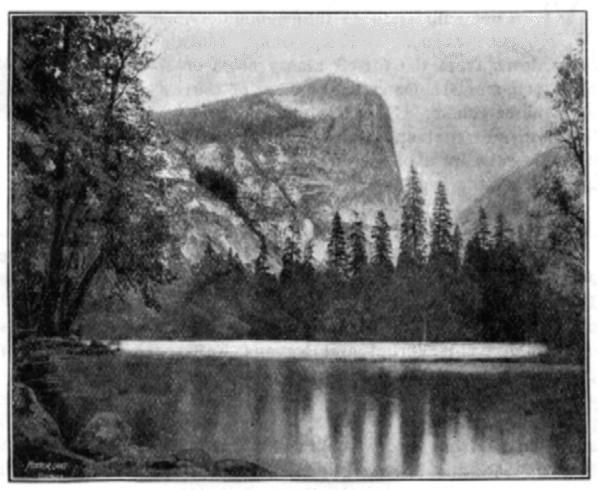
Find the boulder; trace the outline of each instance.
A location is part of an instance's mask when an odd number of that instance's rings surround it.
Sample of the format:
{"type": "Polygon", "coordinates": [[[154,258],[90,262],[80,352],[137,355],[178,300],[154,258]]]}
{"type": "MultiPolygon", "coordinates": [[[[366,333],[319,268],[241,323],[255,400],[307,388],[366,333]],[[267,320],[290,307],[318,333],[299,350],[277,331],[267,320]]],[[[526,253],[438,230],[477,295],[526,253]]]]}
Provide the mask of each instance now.
{"type": "Polygon", "coordinates": [[[211,472],[213,465],[213,459],[204,449],[192,447],[194,448],[187,448],[176,451],[174,456],[182,467],[184,463],[197,468],[201,468],[211,472]]]}
{"type": "Polygon", "coordinates": [[[56,422],[40,404],[33,390],[29,387],[21,383],[14,383],[13,388],[12,434],[13,448],[15,460],[15,473],[18,473],[17,469],[31,461],[41,461],[52,460],[59,454],[67,452],[61,433],[56,422]]]}
{"type": "Polygon", "coordinates": [[[117,414],[112,412],[96,413],[78,435],[73,445],[74,450],[87,455],[97,460],[108,460],[113,458],[126,456],[130,447],[132,431],[131,427],[117,414]]]}
{"type": "MultiPolygon", "coordinates": [[[[133,445],[124,449],[120,456],[108,460],[91,462],[84,467],[84,475],[88,477],[127,477],[138,476],[169,477],[186,476],[201,477],[210,475],[209,469],[201,466],[193,461],[180,459],[175,455],[146,447],[133,445]]],[[[192,453],[188,455],[190,460],[194,457],[198,460],[199,456],[192,453]]]]}
{"type": "Polygon", "coordinates": [[[151,470],[149,475],[153,476],[180,477],[208,477],[212,474],[207,470],[203,468],[197,467],[192,464],[183,463],[179,463],[174,469],[166,471],[162,470],[151,470]]]}
{"type": "Polygon", "coordinates": [[[119,478],[128,477],[150,476],[145,467],[133,464],[120,458],[113,458],[109,460],[99,461],[94,461],[84,466],[83,475],[86,478],[111,477],[119,478]]]}
{"type": "Polygon", "coordinates": [[[254,463],[243,460],[233,459],[226,459],[215,462],[213,467],[212,476],[237,477],[271,477],[276,475],[274,473],[254,463]]]}

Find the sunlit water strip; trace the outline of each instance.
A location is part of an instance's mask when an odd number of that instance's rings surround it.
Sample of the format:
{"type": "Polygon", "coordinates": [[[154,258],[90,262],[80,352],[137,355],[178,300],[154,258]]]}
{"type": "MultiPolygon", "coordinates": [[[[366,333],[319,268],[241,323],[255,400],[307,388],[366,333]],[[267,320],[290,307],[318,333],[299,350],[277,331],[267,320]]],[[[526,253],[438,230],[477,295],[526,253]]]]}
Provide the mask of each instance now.
{"type": "Polygon", "coordinates": [[[280,359],[290,358],[301,359],[354,359],[377,360],[465,360],[520,359],[533,358],[547,352],[547,348],[542,344],[528,343],[477,343],[385,342],[320,342],[298,341],[247,341],[243,340],[227,341],[169,341],[147,340],[123,340],[117,344],[121,351],[131,353],[207,357],[230,357],[280,359]]]}

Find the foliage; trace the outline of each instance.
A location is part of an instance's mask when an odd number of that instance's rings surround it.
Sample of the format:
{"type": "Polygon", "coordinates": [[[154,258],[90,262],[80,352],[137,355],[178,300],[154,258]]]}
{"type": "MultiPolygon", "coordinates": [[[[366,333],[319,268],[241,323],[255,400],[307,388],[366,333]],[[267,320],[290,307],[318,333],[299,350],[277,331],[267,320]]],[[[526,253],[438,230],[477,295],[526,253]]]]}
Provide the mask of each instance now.
{"type": "Polygon", "coordinates": [[[201,186],[205,188],[219,199],[233,207],[238,206],[238,194],[237,187],[234,181],[223,172],[210,167],[206,167],[196,171],[195,178],[196,182],[201,186]]]}
{"type": "MultiPolygon", "coordinates": [[[[253,266],[245,266],[231,250],[223,255],[209,242],[201,262],[193,267],[183,295],[159,318],[173,320],[181,330],[175,336],[191,338],[430,341],[541,341],[560,348],[583,348],[585,235],[582,55],[569,54],[559,67],[556,87],[549,95],[562,122],[549,132],[563,143],[567,157],[548,162],[546,177],[537,189],[546,214],[534,218],[516,241],[502,212],[496,216],[492,233],[486,211],[481,207],[475,232],[466,242],[463,261],[461,228],[453,226],[446,189],[442,181],[437,186],[428,243],[423,193],[417,170],[412,166],[403,199],[397,275],[391,257],[390,228],[382,211],[378,211],[370,237],[373,253],[360,220],[351,223],[347,237],[339,212],[333,215],[325,268],[315,264],[312,241],[302,245],[298,232],[292,227],[280,246],[282,268],[278,275],[270,271],[268,242],[240,204],[236,182],[220,171],[205,167],[195,173],[196,183],[230,206],[260,238],[260,249],[253,266]]],[[[114,81],[115,60],[128,38],[138,39],[134,26],[126,17],[84,17],[89,20],[50,18],[42,22],[32,19],[17,27],[15,66],[15,117],[13,125],[13,271],[16,315],[24,325],[52,325],[52,331],[66,331],[73,291],[81,288],[81,273],[91,269],[93,279],[102,271],[119,283],[135,286],[151,301],[151,284],[166,279],[164,245],[170,238],[169,221],[160,200],[164,189],[155,177],[161,161],[150,151],[153,146],[152,129],[146,118],[137,75],[149,60],[138,45],[130,54],[135,66],[123,69],[122,80],[114,81]],[[111,89],[116,85],[124,89],[111,104],[111,89]],[[98,44],[93,53],[79,39],[98,44]],[[94,257],[103,258],[97,271],[93,267],[94,257]],[[41,313],[38,305],[55,305],[41,313]],[[96,31],[99,25],[118,28],[96,31]],[[67,38],[78,42],[65,48],[67,38]]],[[[254,129],[230,113],[225,120],[235,137],[242,138],[246,158],[253,159],[254,129]]],[[[213,140],[208,117],[197,137],[203,141],[213,140]]],[[[276,132],[267,110],[258,130],[276,132]]],[[[290,129],[303,123],[289,113],[290,129]]]]}
{"type": "Polygon", "coordinates": [[[337,211],[333,216],[331,233],[327,248],[327,265],[330,270],[335,272],[340,275],[344,275],[347,273],[348,263],[345,235],[340,215],[337,211]]]}
{"type": "Polygon", "coordinates": [[[388,272],[393,270],[394,266],[391,257],[392,252],[390,236],[390,227],[386,220],[384,212],[380,210],[377,214],[375,224],[372,231],[371,237],[374,242],[374,253],[370,263],[377,269],[388,272]]]}
{"type": "Polygon", "coordinates": [[[282,269],[280,278],[283,283],[292,279],[297,273],[301,263],[301,250],[297,242],[297,233],[290,227],[288,235],[285,239],[282,256],[282,269]]]}
{"type": "Polygon", "coordinates": [[[452,240],[452,255],[453,253],[455,267],[459,267],[461,263],[463,240],[461,229],[458,224],[456,224],[453,231],[452,240]]]}
{"type": "Polygon", "coordinates": [[[585,344],[585,244],[586,230],[585,207],[585,184],[586,156],[585,136],[583,40],[578,40],[577,49],[564,57],[557,70],[555,87],[547,95],[558,118],[558,124],[552,127],[547,134],[560,143],[564,151],[558,151],[545,163],[544,174],[536,189],[537,207],[531,214],[527,235],[520,245],[525,255],[534,266],[539,289],[537,314],[544,329],[538,333],[551,345],[569,346],[582,352],[585,344]]]}
{"type": "Polygon", "coordinates": [[[552,102],[552,106],[559,118],[559,122],[547,132],[549,136],[555,137],[569,148],[573,153],[579,165],[582,174],[585,169],[585,132],[584,127],[585,123],[583,101],[584,103],[584,91],[583,40],[579,39],[577,43],[577,47],[573,52],[566,55],[558,67],[556,77],[556,83],[552,91],[546,93],[552,102]]]}
{"type": "Polygon", "coordinates": [[[443,183],[439,181],[435,196],[433,214],[431,225],[431,240],[429,258],[430,263],[442,266],[445,264],[452,265],[454,254],[454,244],[452,234],[452,222],[446,190],[443,183]]]}
{"type": "Polygon", "coordinates": [[[353,276],[359,275],[368,262],[366,247],[366,238],[364,233],[362,221],[358,220],[353,222],[350,229],[349,240],[349,265],[350,271],[353,276]]]}
{"type": "Polygon", "coordinates": [[[267,262],[268,258],[268,252],[267,247],[266,240],[261,240],[260,248],[259,250],[259,254],[255,260],[254,265],[254,271],[255,275],[259,276],[268,273],[268,266],[267,262]]]}
{"type": "Polygon", "coordinates": [[[163,201],[165,189],[157,175],[163,163],[157,151],[139,74],[152,60],[152,55],[145,47],[141,30],[128,15],[93,16],[17,16],[12,18],[13,48],[12,178],[13,184],[12,246],[14,315],[16,328],[48,335],[65,335],[69,333],[93,284],[101,275],[112,284],[112,290],[122,294],[131,287],[141,293],[149,306],[157,307],[153,285],[169,281],[168,263],[176,254],[176,250],[167,248],[172,239],[163,201]]]}
{"type": "Polygon", "coordinates": [[[399,267],[403,269],[407,267],[422,265],[425,259],[425,237],[426,229],[424,207],[424,198],[418,174],[414,166],[411,166],[409,178],[405,194],[403,198],[400,246],[400,252],[398,261],[399,267]]]}
{"type": "MultiPolygon", "coordinates": [[[[546,306],[535,272],[535,263],[530,260],[527,250],[514,242],[501,214],[497,218],[492,241],[486,214],[482,209],[479,227],[468,242],[464,266],[460,260],[460,231],[456,226],[452,235],[446,228],[446,248],[444,257],[457,262],[441,262],[430,257],[422,267],[408,267],[400,274],[381,274],[379,263],[364,257],[349,276],[332,267],[318,269],[312,263],[312,243],[308,243],[302,255],[298,243],[298,236],[290,230],[282,250],[282,267],[279,280],[267,273],[232,272],[231,258],[214,260],[213,251],[207,253],[196,273],[198,277],[216,278],[215,282],[204,280],[188,299],[200,298],[211,319],[218,310],[221,317],[238,318],[241,322],[237,338],[304,339],[315,340],[464,341],[519,341],[547,339],[548,332],[540,328],[541,308],[546,306]]],[[[350,264],[367,249],[361,221],[352,224],[350,236],[350,264]]],[[[388,230],[380,212],[373,236],[383,238],[384,246],[388,241],[385,236],[388,230]]],[[[201,317],[195,324],[206,323],[204,336],[216,334],[201,317]]],[[[440,199],[436,210],[448,208],[447,199],[440,199]]],[[[341,229],[341,219],[334,217],[334,228],[341,229]]],[[[574,339],[563,335],[566,342],[574,339]]],[[[437,250],[432,243],[430,250],[437,250]]]]}

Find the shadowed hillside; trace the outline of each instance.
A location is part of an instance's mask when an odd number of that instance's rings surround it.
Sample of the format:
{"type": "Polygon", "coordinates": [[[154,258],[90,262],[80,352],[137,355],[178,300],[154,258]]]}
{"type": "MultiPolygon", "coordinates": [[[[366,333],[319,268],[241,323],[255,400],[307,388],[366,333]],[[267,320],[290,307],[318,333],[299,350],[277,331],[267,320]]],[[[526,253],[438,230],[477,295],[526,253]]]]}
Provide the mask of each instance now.
{"type": "Polygon", "coordinates": [[[497,180],[484,190],[480,196],[459,215],[458,222],[466,236],[471,236],[476,226],[479,208],[483,207],[492,220],[499,212],[503,213],[512,231],[516,234],[520,225],[526,227],[529,216],[533,213],[544,215],[544,202],[538,197],[536,193],[550,169],[563,166],[572,160],[570,152],[562,147],[557,147],[538,154],[530,162],[507,175],[497,180]]]}

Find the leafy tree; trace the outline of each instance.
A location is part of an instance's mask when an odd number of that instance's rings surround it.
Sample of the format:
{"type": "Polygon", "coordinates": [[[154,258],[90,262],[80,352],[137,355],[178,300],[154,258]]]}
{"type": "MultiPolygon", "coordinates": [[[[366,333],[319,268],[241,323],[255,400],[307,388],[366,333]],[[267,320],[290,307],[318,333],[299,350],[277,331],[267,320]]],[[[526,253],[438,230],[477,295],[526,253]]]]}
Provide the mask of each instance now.
{"type": "Polygon", "coordinates": [[[13,49],[12,58],[13,89],[12,136],[13,213],[12,217],[13,293],[16,325],[46,335],[67,335],[75,321],[92,286],[102,272],[104,277],[112,278],[112,290],[121,293],[130,288],[138,290],[150,306],[158,307],[153,295],[153,285],[169,281],[168,259],[177,249],[165,249],[172,239],[163,201],[164,188],[156,174],[164,164],[158,154],[139,76],[152,60],[152,54],[144,46],[144,36],[131,17],[123,15],[91,16],[12,16],[13,49]]]}
{"type": "Polygon", "coordinates": [[[450,264],[452,262],[453,254],[452,222],[446,190],[443,183],[439,182],[436,192],[434,202],[433,216],[431,226],[431,236],[429,262],[435,265],[440,265],[444,263],[450,264]]]}
{"type": "Polygon", "coordinates": [[[539,209],[529,217],[536,225],[536,236],[526,248],[528,258],[535,257],[539,296],[538,314],[541,315],[540,325],[544,325],[543,337],[552,344],[573,347],[583,353],[585,342],[585,269],[586,253],[585,249],[586,231],[585,177],[586,163],[583,63],[583,42],[579,39],[577,48],[564,57],[557,70],[554,89],[547,93],[559,122],[546,133],[561,143],[562,150],[552,153],[545,166],[543,176],[536,191],[539,209]]]}
{"type": "Polygon", "coordinates": [[[366,248],[366,238],[363,229],[363,225],[362,221],[358,220],[352,223],[349,236],[349,262],[350,270],[353,276],[356,276],[360,274],[368,262],[366,248]]]}
{"type": "Polygon", "coordinates": [[[345,235],[339,212],[336,212],[333,218],[330,239],[327,248],[327,263],[328,269],[342,276],[346,274],[348,266],[348,259],[346,249],[346,244],[345,235]]]}
{"type": "Polygon", "coordinates": [[[404,267],[424,264],[425,256],[425,236],[426,230],[423,193],[417,172],[415,168],[411,166],[409,179],[407,184],[407,188],[403,200],[400,245],[400,251],[398,265],[404,267]]]}
{"type": "Polygon", "coordinates": [[[528,269],[518,248],[514,242],[505,235],[501,237],[501,230],[496,229],[498,240],[489,252],[489,272],[483,284],[482,295],[482,316],[483,336],[484,340],[501,341],[518,341],[531,340],[537,329],[537,321],[535,309],[537,298],[537,287],[533,274],[528,269]]]}
{"type": "MultiPolygon", "coordinates": [[[[542,181],[537,190],[537,195],[545,200],[550,205],[544,214],[549,218],[548,244],[552,252],[560,255],[574,281],[583,284],[585,277],[585,197],[584,193],[585,165],[586,152],[585,143],[584,87],[583,78],[583,42],[580,38],[576,50],[566,55],[558,67],[554,89],[546,94],[552,101],[554,110],[559,120],[558,124],[549,130],[548,134],[562,143],[568,150],[568,155],[559,155],[547,163],[542,181]]],[[[583,288],[579,287],[581,299],[583,302],[583,288]]]]}
{"type": "Polygon", "coordinates": [[[583,105],[584,99],[584,89],[583,76],[584,72],[583,59],[583,40],[579,38],[576,49],[564,57],[557,71],[555,89],[545,94],[551,99],[553,107],[559,118],[559,123],[547,131],[549,135],[557,138],[572,151],[580,167],[581,173],[585,171],[585,131],[584,126],[585,122],[583,105]]]}
{"type": "Polygon", "coordinates": [[[377,212],[375,224],[373,228],[371,236],[374,242],[374,253],[371,262],[376,268],[388,271],[393,271],[393,263],[391,257],[391,252],[390,227],[386,220],[384,212],[381,210],[377,212]]]}

